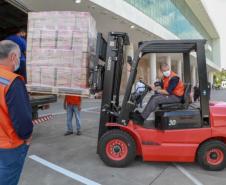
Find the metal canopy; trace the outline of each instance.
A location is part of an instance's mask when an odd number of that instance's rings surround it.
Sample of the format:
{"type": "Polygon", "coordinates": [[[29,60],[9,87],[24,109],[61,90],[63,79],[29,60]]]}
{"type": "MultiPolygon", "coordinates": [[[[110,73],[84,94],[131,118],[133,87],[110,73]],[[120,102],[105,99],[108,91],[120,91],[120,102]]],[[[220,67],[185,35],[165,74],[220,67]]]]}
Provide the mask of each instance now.
{"type": "Polygon", "coordinates": [[[197,48],[197,43],[201,42],[204,43],[207,41],[203,40],[156,40],[154,41],[150,41],[140,42],[139,44],[139,48],[143,55],[149,53],[188,53],[194,50],[195,52],[197,48]]]}
{"type": "MultiPolygon", "coordinates": [[[[197,54],[197,64],[199,77],[200,91],[200,109],[203,125],[209,125],[209,94],[207,80],[206,58],[205,57],[205,46],[206,40],[156,40],[152,41],[140,42],[138,50],[135,53],[134,58],[132,64],[131,70],[127,85],[126,90],[122,104],[122,110],[126,109],[127,105],[129,105],[129,100],[132,88],[136,77],[138,64],[142,56],[146,54],[153,53],[182,53],[184,61],[184,73],[185,83],[191,83],[190,66],[190,52],[194,50],[197,54]]],[[[119,122],[122,123],[129,119],[127,114],[122,111],[119,116],[119,122]]]]}

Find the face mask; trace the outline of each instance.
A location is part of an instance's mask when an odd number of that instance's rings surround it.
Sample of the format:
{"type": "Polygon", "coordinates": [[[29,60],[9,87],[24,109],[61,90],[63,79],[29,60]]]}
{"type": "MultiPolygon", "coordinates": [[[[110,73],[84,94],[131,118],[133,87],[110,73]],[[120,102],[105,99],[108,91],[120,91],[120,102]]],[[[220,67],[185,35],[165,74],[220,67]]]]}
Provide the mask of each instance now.
{"type": "Polygon", "coordinates": [[[165,77],[169,77],[171,72],[169,69],[168,71],[164,71],[163,74],[165,77]]]}

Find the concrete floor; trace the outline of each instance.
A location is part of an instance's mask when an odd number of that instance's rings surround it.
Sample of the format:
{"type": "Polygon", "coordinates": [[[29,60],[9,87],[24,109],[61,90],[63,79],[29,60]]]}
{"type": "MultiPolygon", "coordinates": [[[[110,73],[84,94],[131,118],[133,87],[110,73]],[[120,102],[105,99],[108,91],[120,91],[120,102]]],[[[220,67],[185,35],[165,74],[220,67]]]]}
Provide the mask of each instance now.
{"type": "MultiPolygon", "coordinates": [[[[56,104],[52,105],[51,109],[44,113],[58,113],[53,120],[35,126],[34,130],[33,139],[20,181],[19,185],[70,185],[91,184],[95,185],[95,182],[99,184],[106,185],[182,185],[225,185],[226,179],[226,170],[218,172],[211,172],[205,171],[195,164],[184,164],[162,163],[142,162],[142,159],[137,159],[131,166],[124,168],[113,168],[105,166],[96,153],[96,148],[98,128],[100,100],[83,100],[83,110],[81,115],[82,121],[82,135],[80,136],[73,135],[65,137],[63,134],[65,130],[65,124],[66,116],[62,107],[62,100],[60,99],[56,104]],[[74,174],[79,175],[93,181],[93,183],[84,183],[62,174],[30,158],[28,158],[33,155],[37,156],[62,168],[68,170],[74,174]]],[[[226,101],[226,91],[213,91],[212,99],[221,100],[226,101]]]]}

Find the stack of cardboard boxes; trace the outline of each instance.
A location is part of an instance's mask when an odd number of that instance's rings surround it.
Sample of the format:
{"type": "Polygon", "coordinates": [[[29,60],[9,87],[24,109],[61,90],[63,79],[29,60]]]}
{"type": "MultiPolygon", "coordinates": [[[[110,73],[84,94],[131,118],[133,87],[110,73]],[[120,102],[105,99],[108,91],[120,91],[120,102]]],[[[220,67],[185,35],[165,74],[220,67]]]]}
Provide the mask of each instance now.
{"type": "Polygon", "coordinates": [[[96,33],[96,22],[88,12],[38,12],[36,13],[29,13],[28,20],[27,56],[28,90],[32,92],[39,92],[57,94],[67,94],[88,95],[89,91],[88,89],[89,65],[91,57],[95,52],[97,31],[96,33]]]}

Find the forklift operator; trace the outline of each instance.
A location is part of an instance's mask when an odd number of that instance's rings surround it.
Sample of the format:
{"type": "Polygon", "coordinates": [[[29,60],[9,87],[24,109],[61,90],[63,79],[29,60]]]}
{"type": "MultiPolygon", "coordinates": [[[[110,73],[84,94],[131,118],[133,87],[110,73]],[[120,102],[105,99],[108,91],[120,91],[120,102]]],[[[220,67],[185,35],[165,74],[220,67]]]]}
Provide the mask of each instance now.
{"type": "Polygon", "coordinates": [[[170,70],[169,65],[166,63],[164,63],[160,65],[160,69],[163,75],[161,82],[161,89],[156,90],[158,89],[153,85],[151,85],[152,90],[155,91],[155,95],[153,95],[150,99],[148,103],[141,114],[141,118],[142,120],[146,120],[150,114],[151,113],[157,108],[159,104],[176,103],[178,103],[182,101],[184,93],[184,85],[182,81],[176,73],[170,70]]]}

